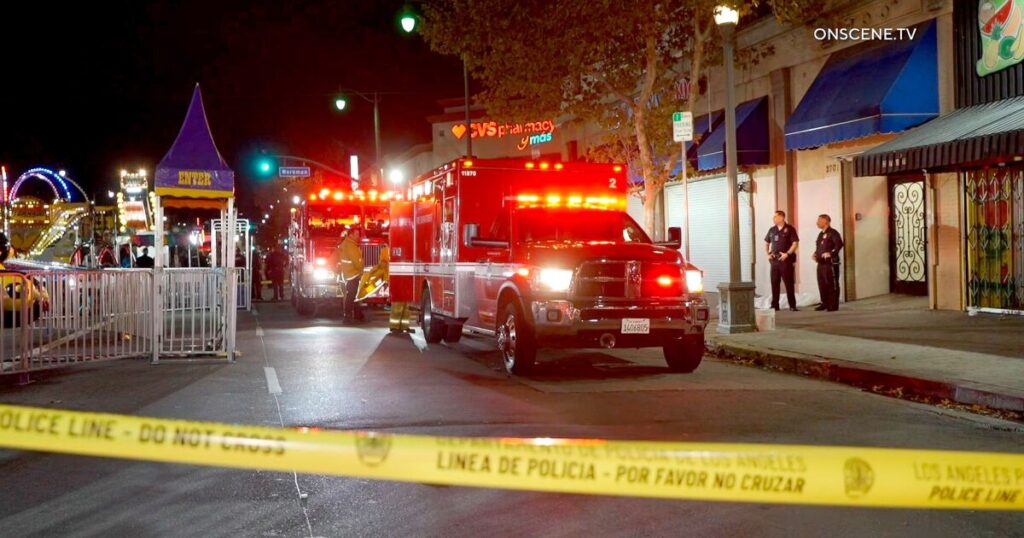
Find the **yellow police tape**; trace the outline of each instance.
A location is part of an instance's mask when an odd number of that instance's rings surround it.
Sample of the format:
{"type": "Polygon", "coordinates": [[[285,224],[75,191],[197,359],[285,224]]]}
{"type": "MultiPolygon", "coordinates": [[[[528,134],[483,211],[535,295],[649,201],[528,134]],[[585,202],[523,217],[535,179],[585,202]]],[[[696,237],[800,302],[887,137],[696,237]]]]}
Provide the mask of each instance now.
{"type": "Polygon", "coordinates": [[[1024,455],[974,452],[786,445],[648,442],[530,438],[468,438],[321,430],[313,428],[285,429],[0,405],[0,447],[51,452],[236,468],[324,474],[410,482],[554,492],[721,501],[854,506],[999,510],[1024,510],[1024,455]]]}

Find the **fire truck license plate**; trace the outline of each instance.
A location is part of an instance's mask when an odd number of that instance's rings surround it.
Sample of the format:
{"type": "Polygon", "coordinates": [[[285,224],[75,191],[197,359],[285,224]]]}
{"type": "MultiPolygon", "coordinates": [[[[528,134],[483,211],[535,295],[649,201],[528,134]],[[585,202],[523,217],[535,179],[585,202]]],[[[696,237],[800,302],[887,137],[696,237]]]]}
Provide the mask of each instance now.
{"type": "Polygon", "coordinates": [[[622,334],[650,334],[650,320],[645,318],[623,318],[621,324],[621,330],[622,334]]]}

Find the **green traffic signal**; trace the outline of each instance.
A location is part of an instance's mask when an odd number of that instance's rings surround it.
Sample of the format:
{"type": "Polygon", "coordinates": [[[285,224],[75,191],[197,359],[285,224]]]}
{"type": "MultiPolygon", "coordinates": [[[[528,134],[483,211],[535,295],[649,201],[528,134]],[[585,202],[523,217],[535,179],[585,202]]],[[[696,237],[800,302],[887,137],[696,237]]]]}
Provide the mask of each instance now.
{"type": "Polygon", "coordinates": [[[344,96],[340,96],[336,98],[334,103],[337,110],[342,112],[346,108],[347,104],[347,100],[344,96]]]}
{"type": "Polygon", "coordinates": [[[271,160],[265,158],[258,161],[257,166],[260,173],[265,174],[269,174],[273,168],[273,164],[271,160]]]}
{"type": "Polygon", "coordinates": [[[416,24],[416,20],[415,16],[407,12],[402,15],[400,19],[400,23],[403,30],[407,33],[411,33],[414,31],[416,24]]]}

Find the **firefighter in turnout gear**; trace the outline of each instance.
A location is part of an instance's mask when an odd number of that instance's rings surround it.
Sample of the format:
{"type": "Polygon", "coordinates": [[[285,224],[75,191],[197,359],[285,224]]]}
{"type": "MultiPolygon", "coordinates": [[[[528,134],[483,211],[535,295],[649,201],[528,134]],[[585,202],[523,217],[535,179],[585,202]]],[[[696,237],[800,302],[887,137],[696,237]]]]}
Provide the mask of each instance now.
{"type": "Polygon", "coordinates": [[[336,254],[339,267],[339,273],[345,284],[343,320],[347,321],[362,320],[362,315],[357,300],[361,279],[364,271],[364,261],[360,241],[362,234],[362,228],[353,225],[347,232],[338,247],[336,254]]]}
{"type": "Polygon", "coordinates": [[[771,309],[780,310],[780,283],[785,284],[790,311],[797,311],[794,280],[796,256],[799,240],[796,229],[786,221],[786,213],[780,210],[775,212],[773,219],[774,223],[765,237],[766,250],[770,264],[770,272],[772,296],[771,303],[771,309]]]}
{"type": "Polygon", "coordinates": [[[830,227],[831,219],[829,215],[823,214],[817,218],[817,227],[821,230],[816,241],[816,250],[812,258],[817,262],[817,280],[822,303],[815,310],[821,311],[825,310],[832,311],[838,310],[839,300],[839,253],[844,244],[839,232],[830,227]]]}

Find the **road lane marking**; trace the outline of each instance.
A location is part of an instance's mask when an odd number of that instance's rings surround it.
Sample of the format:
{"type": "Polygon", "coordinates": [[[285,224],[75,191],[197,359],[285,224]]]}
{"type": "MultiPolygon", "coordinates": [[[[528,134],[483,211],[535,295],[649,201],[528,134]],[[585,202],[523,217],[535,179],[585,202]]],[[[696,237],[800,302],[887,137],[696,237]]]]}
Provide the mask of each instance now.
{"type": "MultiPolygon", "coordinates": [[[[264,358],[265,365],[264,369],[268,385],[268,390],[273,397],[277,411],[280,427],[285,427],[279,395],[282,391],[276,375],[276,370],[270,366],[269,355],[267,351],[266,341],[264,337],[265,333],[257,320],[257,333],[264,358]],[[273,385],[271,382],[271,375],[273,380],[273,385]],[[272,390],[276,386],[277,391],[272,390]]],[[[316,536],[313,531],[307,503],[308,494],[302,491],[299,483],[297,469],[291,469],[293,477],[293,482],[298,497],[299,503],[306,525],[308,532],[308,536],[312,538],[316,536]]]]}
{"type": "Polygon", "coordinates": [[[279,394],[283,392],[279,383],[275,368],[271,367],[264,367],[265,374],[269,393],[272,394],[279,394]]]}

